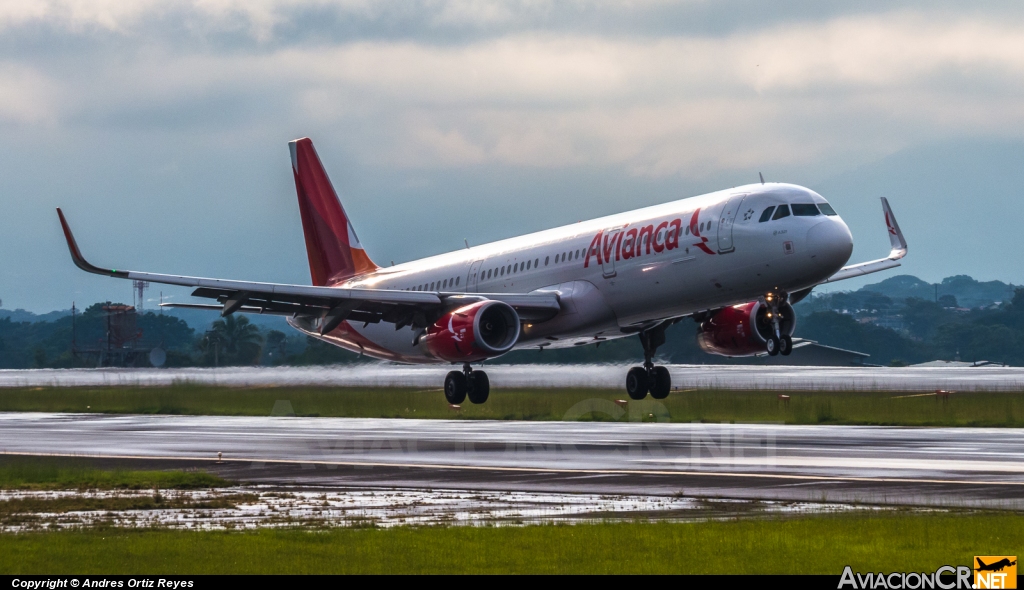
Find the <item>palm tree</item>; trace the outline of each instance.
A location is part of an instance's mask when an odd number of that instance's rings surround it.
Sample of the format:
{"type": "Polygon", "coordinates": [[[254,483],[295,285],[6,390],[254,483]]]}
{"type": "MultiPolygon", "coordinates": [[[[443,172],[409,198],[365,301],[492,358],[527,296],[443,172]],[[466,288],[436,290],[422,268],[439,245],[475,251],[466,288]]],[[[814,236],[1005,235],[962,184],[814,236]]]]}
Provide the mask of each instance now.
{"type": "Polygon", "coordinates": [[[262,340],[257,327],[249,322],[247,318],[230,315],[214,322],[207,334],[208,347],[216,347],[223,358],[225,364],[237,363],[248,364],[254,362],[260,351],[262,340]]]}

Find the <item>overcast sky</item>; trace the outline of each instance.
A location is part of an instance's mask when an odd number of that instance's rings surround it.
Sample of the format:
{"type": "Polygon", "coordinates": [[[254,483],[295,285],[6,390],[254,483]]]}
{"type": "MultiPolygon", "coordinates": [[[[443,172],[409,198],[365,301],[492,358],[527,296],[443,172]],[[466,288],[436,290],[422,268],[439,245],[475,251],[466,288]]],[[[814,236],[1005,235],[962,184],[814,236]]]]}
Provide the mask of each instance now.
{"type": "MultiPolygon", "coordinates": [[[[888,195],[911,244],[905,270],[932,282],[956,273],[1023,283],[1024,212],[1024,2],[770,2],[553,2],[197,0],[193,2],[0,0],[0,296],[4,307],[44,311],[107,299],[131,301],[128,283],[86,275],[71,266],[52,208],[63,206],[86,255],[101,265],[149,271],[302,283],[309,281],[286,144],[295,137],[312,137],[368,251],[378,264],[402,261],[503,237],[755,181],[759,170],[770,180],[796,182],[820,191],[850,223],[857,243],[854,262],[884,255],[888,248],[876,198],[888,195]]],[[[187,290],[164,288],[166,298],[187,300],[187,290]]]]}

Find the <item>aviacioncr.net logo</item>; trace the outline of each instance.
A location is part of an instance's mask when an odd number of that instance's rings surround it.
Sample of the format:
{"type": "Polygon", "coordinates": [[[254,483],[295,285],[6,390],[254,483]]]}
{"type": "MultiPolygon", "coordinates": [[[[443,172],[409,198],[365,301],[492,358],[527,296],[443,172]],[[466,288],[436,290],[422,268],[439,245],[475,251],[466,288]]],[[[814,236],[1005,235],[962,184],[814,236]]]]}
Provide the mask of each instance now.
{"type": "Polygon", "coordinates": [[[943,590],[964,589],[968,590],[972,589],[971,575],[971,568],[964,566],[951,566],[947,565],[939,568],[934,572],[929,573],[907,572],[894,572],[886,574],[880,572],[863,574],[853,572],[850,566],[844,568],[839,584],[837,589],[864,590],[884,589],[891,590],[903,590],[938,589],[943,590]]]}

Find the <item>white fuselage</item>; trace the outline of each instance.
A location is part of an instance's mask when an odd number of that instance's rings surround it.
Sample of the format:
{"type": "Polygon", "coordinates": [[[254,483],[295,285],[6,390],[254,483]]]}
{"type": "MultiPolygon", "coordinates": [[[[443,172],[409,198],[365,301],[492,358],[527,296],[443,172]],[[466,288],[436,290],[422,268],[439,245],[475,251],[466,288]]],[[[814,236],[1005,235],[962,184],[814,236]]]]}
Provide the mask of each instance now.
{"type": "MultiPolygon", "coordinates": [[[[849,229],[838,215],[789,215],[780,219],[759,221],[766,208],[797,204],[827,204],[824,198],[807,188],[785,184],[749,185],[578,223],[388,267],[344,282],[343,287],[435,291],[443,293],[525,293],[550,290],[559,294],[561,310],[552,320],[525,325],[515,348],[562,347],[631,335],[657,321],[755,300],[770,291],[796,292],[818,284],[843,267],[851,255],[853,242],[849,229]]],[[[323,337],[310,327],[292,320],[292,325],[310,335],[377,358],[414,363],[438,362],[417,344],[413,327],[396,330],[394,324],[348,322],[323,337]]]]}

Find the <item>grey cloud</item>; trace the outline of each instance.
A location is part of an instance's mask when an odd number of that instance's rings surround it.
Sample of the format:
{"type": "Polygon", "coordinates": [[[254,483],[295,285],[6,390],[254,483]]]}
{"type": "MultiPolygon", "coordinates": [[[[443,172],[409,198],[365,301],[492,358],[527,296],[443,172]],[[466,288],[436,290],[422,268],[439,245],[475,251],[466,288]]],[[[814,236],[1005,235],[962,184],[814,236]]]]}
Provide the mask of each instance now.
{"type": "MultiPolygon", "coordinates": [[[[876,196],[887,195],[916,236],[961,221],[968,252],[992,232],[983,216],[963,216],[953,204],[976,184],[1005,221],[1024,214],[999,166],[962,165],[955,154],[962,141],[976,162],[1016,153],[1024,134],[1024,104],[1019,100],[1024,57],[1016,47],[1024,28],[1018,3],[918,4],[813,2],[513,3],[504,5],[432,2],[252,3],[228,1],[192,5],[124,4],[123,13],[71,20],[63,12],[36,19],[0,14],[0,289],[5,305],[41,310],[68,307],[70,300],[129,299],[128,285],[82,274],[69,263],[52,208],[65,205],[87,254],[102,263],[147,270],[302,283],[309,279],[284,143],[298,136],[312,136],[364,242],[378,262],[400,261],[511,235],[753,181],[762,170],[768,179],[805,183],[833,199],[854,227],[860,257],[875,256],[876,196]],[[963,181],[928,182],[929,172],[957,169],[963,181]],[[943,206],[928,208],[927,195],[940,190],[943,206]]],[[[919,237],[907,268],[932,280],[941,278],[943,260],[927,253],[944,246],[919,237]]],[[[948,248],[943,255],[995,278],[1023,282],[1020,272],[987,260],[974,264],[948,248]]],[[[1024,244],[1012,232],[996,234],[1001,251],[1017,251],[1024,244]]]]}

